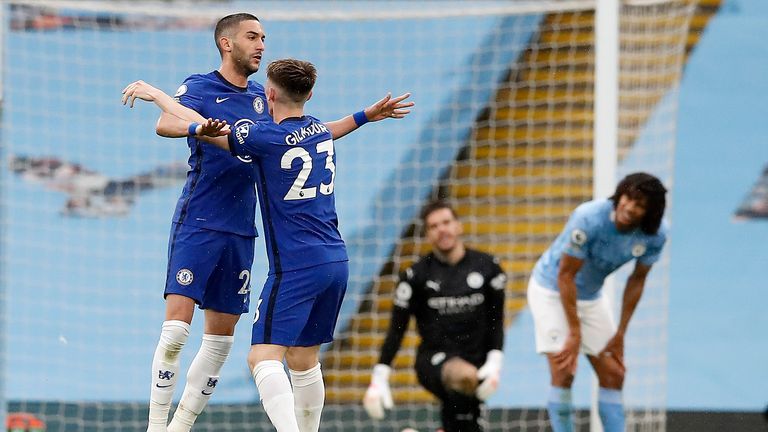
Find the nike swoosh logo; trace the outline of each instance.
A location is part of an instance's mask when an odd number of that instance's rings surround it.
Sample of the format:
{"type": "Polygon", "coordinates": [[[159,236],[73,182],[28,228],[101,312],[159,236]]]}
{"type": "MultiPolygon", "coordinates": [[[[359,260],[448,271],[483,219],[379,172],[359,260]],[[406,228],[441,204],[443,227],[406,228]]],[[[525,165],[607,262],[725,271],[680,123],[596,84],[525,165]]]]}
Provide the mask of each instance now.
{"type": "Polygon", "coordinates": [[[173,384],[165,385],[160,385],[159,383],[155,385],[157,386],[155,387],[160,388],[166,388],[171,386],[173,384]]]}
{"type": "Polygon", "coordinates": [[[229,99],[229,97],[223,98],[221,98],[217,97],[216,99],[216,103],[220,103],[225,101],[229,99]]]}
{"type": "Polygon", "coordinates": [[[207,392],[204,390],[201,391],[202,394],[207,396],[212,394],[212,390],[211,392],[207,392]]]}

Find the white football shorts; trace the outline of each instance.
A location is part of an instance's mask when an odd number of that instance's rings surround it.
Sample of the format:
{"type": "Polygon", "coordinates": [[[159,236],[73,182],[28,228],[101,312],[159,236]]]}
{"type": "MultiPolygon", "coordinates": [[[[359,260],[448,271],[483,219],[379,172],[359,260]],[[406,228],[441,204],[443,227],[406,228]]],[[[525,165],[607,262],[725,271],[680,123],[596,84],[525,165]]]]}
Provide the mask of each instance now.
{"type": "MultiPolygon", "coordinates": [[[[568,335],[569,329],[559,293],[545,288],[536,282],[534,277],[530,277],[527,293],[527,299],[534,320],[536,349],[537,353],[557,353],[561,351],[568,335]]],[[[614,335],[617,329],[613,314],[605,296],[601,296],[594,300],[577,300],[577,313],[581,327],[581,352],[590,355],[598,355],[614,335]]]]}

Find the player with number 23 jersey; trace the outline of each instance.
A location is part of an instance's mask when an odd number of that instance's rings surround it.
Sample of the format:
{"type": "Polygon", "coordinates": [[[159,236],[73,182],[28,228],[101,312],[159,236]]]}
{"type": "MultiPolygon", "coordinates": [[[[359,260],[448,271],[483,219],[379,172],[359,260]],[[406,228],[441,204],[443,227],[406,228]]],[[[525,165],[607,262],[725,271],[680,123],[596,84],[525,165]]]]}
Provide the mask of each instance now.
{"type": "Polygon", "coordinates": [[[338,221],[335,209],[334,184],[336,161],[332,137],[326,126],[315,117],[306,116],[285,118],[278,124],[271,122],[260,122],[246,128],[234,128],[229,138],[230,149],[235,156],[252,157],[256,172],[264,235],[269,263],[269,275],[260,298],[252,335],[252,344],[267,343],[289,346],[310,346],[331,341],[336,319],[328,320],[328,316],[337,317],[345,291],[348,272],[346,248],[338,228],[338,221]]]}

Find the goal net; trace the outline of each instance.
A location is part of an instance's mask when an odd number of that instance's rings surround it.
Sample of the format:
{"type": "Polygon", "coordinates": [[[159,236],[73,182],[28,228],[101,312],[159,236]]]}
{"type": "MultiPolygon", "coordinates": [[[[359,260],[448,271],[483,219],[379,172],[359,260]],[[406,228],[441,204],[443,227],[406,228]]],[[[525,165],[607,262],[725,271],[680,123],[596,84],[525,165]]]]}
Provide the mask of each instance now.
{"type": "MultiPolygon", "coordinates": [[[[412,92],[416,107],[408,119],[370,124],[337,142],[336,196],[341,228],[350,252],[351,277],[334,343],[323,349],[322,359],[327,395],[321,430],[433,431],[439,427],[436,401],[418,385],[412,370],[417,337],[411,328],[394,363],[392,382],[396,407],[382,422],[369,421],[360,404],[387,328],[396,274],[428,250],[417,219],[418,209],[432,197],[445,197],[459,209],[469,245],[499,256],[508,275],[505,360],[501,390],[486,404],[487,431],[545,431],[548,378],[544,359],[535,354],[531,319],[525,304],[525,287],[534,262],[558,233],[573,207],[592,198],[594,2],[577,0],[387,2],[86,1],[8,0],[2,4],[2,285],[0,289],[3,357],[2,395],[8,413],[31,413],[51,431],[145,431],[152,357],[164,315],[163,291],[170,220],[186,175],[188,150],[184,139],[163,139],[153,133],[158,111],[147,103],[130,110],[120,105],[120,91],[129,82],[142,78],[171,94],[188,75],[216,70],[220,62],[212,37],[214,21],[229,13],[248,11],[260,17],[267,35],[264,63],[282,57],[306,59],[318,66],[319,78],[307,112],[330,121],[363,108],[387,93],[412,92]]],[[[644,169],[672,185],[677,93],[695,1],[634,0],[622,2],[620,18],[619,174],[644,169]]],[[[625,399],[631,430],[665,430],[668,255],[655,266],[627,338],[625,399]]],[[[194,430],[223,431],[271,430],[246,364],[252,314],[238,324],[235,345],[216,392],[194,430]]],[[[591,376],[582,361],[574,390],[579,426],[587,426],[591,376]]],[[[181,361],[184,374],[199,345],[203,317],[198,311],[181,361]]],[[[268,267],[260,238],[252,271],[253,291],[259,291],[268,267]]],[[[252,79],[264,82],[264,67],[252,79]]]]}

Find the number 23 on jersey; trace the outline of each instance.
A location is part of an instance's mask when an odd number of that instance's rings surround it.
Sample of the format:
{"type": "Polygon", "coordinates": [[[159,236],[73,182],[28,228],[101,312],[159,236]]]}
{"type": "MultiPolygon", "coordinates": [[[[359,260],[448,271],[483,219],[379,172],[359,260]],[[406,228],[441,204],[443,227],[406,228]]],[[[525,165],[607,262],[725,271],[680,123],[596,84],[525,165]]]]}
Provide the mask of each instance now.
{"type": "Polygon", "coordinates": [[[325,169],[331,172],[331,178],[329,184],[322,183],[318,186],[305,187],[313,168],[313,161],[312,157],[306,149],[302,147],[294,147],[285,152],[281,159],[281,168],[285,170],[290,170],[292,166],[293,161],[298,158],[302,160],[302,167],[297,177],[283,199],[287,201],[312,199],[317,196],[317,189],[319,188],[321,194],[326,195],[332,194],[334,189],[335,169],[333,158],[334,153],[333,140],[328,140],[320,142],[316,146],[316,150],[318,154],[326,153],[325,164],[325,169]]]}

